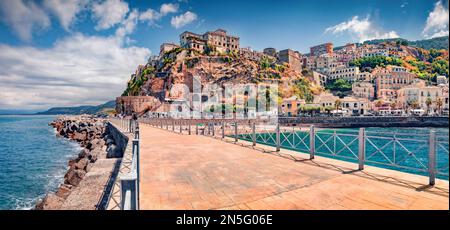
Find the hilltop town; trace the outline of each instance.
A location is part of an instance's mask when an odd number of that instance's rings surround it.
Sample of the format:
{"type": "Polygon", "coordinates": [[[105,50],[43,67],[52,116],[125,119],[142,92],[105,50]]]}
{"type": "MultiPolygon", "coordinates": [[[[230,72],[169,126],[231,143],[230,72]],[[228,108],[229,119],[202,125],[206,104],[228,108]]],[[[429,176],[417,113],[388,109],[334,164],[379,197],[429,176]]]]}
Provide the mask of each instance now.
{"type": "Polygon", "coordinates": [[[131,76],[126,89],[121,96],[116,99],[116,109],[118,113],[129,115],[150,106],[153,112],[166,113],[173,102],[185,95],[171,95],[170,89],[173,84],[181,83],[191,86],[195,76],[200,76],[202,85],[209,83],[216,83],[221,86],[227,83],[247,83],[270,82],[279,84],[279,114],[285,116],[300,116],[318,114],[349,116],[354,115],[437,115],[448,114],[449,109],[448,88],[448,50],[426,49],[409,46],[406,40],[398,40],[360,44],[350,43],[341,47],[334,48],[332,43],[321,44],[310,48],[310,54],[302,54],[291,49],[277,50],[273,48],[266,48],[262,51],[255,51],[249,47],[241,48],[239,36],[229,35],[223,28],[201,34],[186,31],[179,35],[180,43],[165,43],[161,45],[159,55],[151,56],[146,64],[140,65],[131,76]]]}

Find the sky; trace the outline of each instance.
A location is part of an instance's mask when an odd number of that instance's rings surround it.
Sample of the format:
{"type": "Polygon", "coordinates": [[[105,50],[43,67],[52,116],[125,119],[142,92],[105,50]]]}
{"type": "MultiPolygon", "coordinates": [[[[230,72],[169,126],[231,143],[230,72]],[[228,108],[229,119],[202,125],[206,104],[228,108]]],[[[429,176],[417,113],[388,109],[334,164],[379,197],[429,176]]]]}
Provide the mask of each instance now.
{"type": "Polygon", "coordinates": [[[269,0],[224,1],[202,0],[135,0],[131,1],[119,0],[0,0],[0,110],[17,109],[43,110],[56,106],[96,105],[113,99],[122,93],[131,75],[139,64],[145,64],[150,55],[158,54],[160,44],[164,42],[179,42],[179,34],[187,30],[193,32],[202,33],[220,28],[240,37],[241,47],[250,47],[255,50],[261,50],[267,47],[282,49],[290,48],[307,54],[311,46],[331,41],[337,46],[352,42],[358,42],[380,38],[394,38],[398,37],[417,40],[449,35],[449,18],[448,0],[288,0],[281,1],[269,0]]]}

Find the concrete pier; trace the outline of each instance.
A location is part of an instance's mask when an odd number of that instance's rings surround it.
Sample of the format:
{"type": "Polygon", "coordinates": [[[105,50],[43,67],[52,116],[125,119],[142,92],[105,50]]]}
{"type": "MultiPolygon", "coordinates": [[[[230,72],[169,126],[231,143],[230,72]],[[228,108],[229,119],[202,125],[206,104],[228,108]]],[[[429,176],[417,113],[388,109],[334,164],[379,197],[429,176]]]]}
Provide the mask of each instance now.
{"type": "Polygon", "coordinates": [[[140,151],[141,178],[140,185],[140,209],[314,209],[444,209],[449,210],[449,181],[437,180],[434,187],[427,186],[427,177],[369,166],[365,166],[364,171],[359,171],[357,164],[316,156],[311,161],[308,155],[283,149],[279,152],[273,152],[273,147],[253,146],[251,142],[240,142],[236,145],[231,138],[228,142],[209,137],[183,134],[160,129],[141,124],[140,129],[141,142],[140,151]]]}

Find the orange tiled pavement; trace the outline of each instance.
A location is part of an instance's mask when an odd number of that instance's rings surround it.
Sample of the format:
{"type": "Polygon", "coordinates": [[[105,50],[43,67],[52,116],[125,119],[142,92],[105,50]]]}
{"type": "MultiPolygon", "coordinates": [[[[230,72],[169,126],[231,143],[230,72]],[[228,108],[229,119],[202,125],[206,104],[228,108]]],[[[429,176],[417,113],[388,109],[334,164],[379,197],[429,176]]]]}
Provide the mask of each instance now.
{"type": "Polygon", "coordinates": [[[427,178],[368,166],[364,171],[351,171],[358,166],[354,164],[318,157],[314,161],[306,160],[307,155],[297,153],[295,159],[287,151],[282,150],[283,154],[270,153],[202,136],[181,135],[142,124],[140,128],[141,142],[140,160],[141,164],[140,209],[445,209],[449,210],[448,181],[438,180],[435,188],[426,187],[427,178]]]}

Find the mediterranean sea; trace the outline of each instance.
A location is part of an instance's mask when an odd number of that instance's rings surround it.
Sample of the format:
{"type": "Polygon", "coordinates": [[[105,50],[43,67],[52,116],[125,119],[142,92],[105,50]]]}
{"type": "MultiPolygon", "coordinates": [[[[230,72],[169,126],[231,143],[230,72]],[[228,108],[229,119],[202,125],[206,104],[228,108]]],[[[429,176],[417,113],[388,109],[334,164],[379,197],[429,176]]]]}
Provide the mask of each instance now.
{"type": "Polygon", "coordinates": [[[76,155],[81,149],[77,143],[69,141],[65,139],[55,137],[55,130],[47,124],[54,120],[55,116],[7,115],[0,115],[0,210],[23,209],[29,209],[33,208],[37,200],[44,197],[47,192],[56,191],[59,184],[63,182],[63,178],[67,168],[68,160],[76,155]]]}

